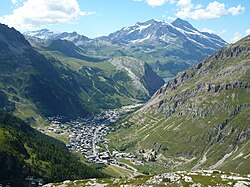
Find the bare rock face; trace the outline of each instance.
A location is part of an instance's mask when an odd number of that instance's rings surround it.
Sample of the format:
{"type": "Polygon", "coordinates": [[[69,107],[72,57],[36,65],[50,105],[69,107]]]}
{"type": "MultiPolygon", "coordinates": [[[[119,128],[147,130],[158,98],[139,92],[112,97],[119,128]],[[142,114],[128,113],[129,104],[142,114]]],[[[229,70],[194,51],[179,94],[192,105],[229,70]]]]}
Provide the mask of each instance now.
{"type": "Polygon", "coordinates": [[[118,70],[126,72],[131,79],[136,89],[140,90],[144,93],[149,97],[153,95],[164,83],[164,82],[151,68],[148,64],[140,60],[130,57],[117,57],[109,60],[117,69],[118,70]]]}

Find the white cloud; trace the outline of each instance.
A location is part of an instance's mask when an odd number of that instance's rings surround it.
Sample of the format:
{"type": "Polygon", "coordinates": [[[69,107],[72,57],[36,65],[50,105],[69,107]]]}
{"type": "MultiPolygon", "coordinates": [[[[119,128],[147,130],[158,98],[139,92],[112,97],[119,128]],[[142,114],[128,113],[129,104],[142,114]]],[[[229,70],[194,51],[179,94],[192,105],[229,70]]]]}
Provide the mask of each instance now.
{"type": "Polygon", "coordinates": [[[199,4],[197,6],[196,4],[194,8],[196,9],[200,9],[203,8],[203,5],[199,4]]]}
{"type": "Polygon", "coordinates": [[[15,7],[20,5],[26,0],[11,0],[11,2],[15,7]]]}
{"type": "Polygon", "coordinates": [[[202,28],[200,31],[203,32],[214,33],[216,32],[211,29],[206,28],[202,28]]]}
{"type": "Polygon", "coordinates": [[[19,0],[11,0],[12,4],[16,4],[18,1],[19,0]]]}
{"type": "Polygon", "coordinates": [[[218,35],[221,36],[228,31],[225,29],[222,30],[218,32],[218,35]]]}
{"type": "Polygon", "coordinates": [[[226,15],[231,14],[234,16],[244,12],[244,10],[245,8],[240,5],[227,9],[225,4],[216,1],[210,2],[206,8],[203,8],[203,6],[199,4],[197,5],[192,4],[192,1],[190,0],[179,0],[177,4],[178,10],[178,11],[176,14],[177,17],[184,18],[191,18],[196,20],[200,20],[213,19],[221,17],[226,15]]]}
{"type": "Polygon", "coordinates": [[[164,4],[165,4],[166,0],[146,0],[146,1],[148,4],[149,5],[154,7],[155,6],[160,6],[164,4]]]}
{"type": "Polygon", "coordinates": [[[250,35],[250,28],[245,31],[246,35],[250,35]]]}
{"type": "Polygon", "coordinates": [[[191,0],[179,0],[177,4],[178,8],[179,6],[180,11],[176,13],[176,16],[182,18],[186,18],[190,17],[190,12],[193,8],[193,4],[192,4],[191,0]]]}
{"type": "Polygon", "coordinates": [[[230,41],[233,43],[237,42],[238,41],[242,38],[242,36],[240,32],[235,32],[233,36],[233,39],[232,37],[230,41]]]}
{"type": "Polygon", "coordinates": [[[132,1],[140,2],[144,1],[145,2],[150,6],[154,7],[159,6],[161,6],[165,4],[166,3],[171,3],[172,4],[176,2],[176,0],[134,0],[132,1]]]}
{"type": "Polygon", "coordinates": [[[250,35],[250,28],[248,28],[243,35],[239,32],[235,32],[233,36],[230,41],[233,43],[237,42],[238,41],[244,37],[250,35]]]}
{"type": "MultiPolygon", "coordinates": [[[[80,16],[95,14],[95,12],[87,12],[81,11],[80,7],[77,0],[26,0],[21,6],[13,10],[12,14],[0,17],[0,22],[8,25],[9,26],[14,27],[22,31],[40,28],[44,27],[50,24],[67,23],[76,21],[80,16]]],[[[12,0],[13,3],[17,3],[21,0],[12,0]]]]}
{"type": "Polygon", "coordinates": [[[234,16],[238,15],[244,12],[245,11],[245,7],[243,7],[240,5],[236,6],[238,7],[232,7],[228,9],[228,13],[229,12],[234,16]]]}
{"type": "Polygon", "coordinates": [[[176,17],[167,16],[169,17],[166,18],[170,21],[172,21],[176,20],[176,17]]]}

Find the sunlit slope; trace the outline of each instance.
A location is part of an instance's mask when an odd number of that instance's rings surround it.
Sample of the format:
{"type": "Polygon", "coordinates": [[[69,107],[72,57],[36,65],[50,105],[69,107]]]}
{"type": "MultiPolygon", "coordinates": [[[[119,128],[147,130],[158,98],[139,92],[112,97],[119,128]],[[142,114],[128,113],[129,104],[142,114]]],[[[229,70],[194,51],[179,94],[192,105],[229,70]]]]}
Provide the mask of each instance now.
{"type": "Polygon", "coordinates": [[[114,147],[138,153],[139,158],[145,156],[146,164],[152,167],[158,166],[156,170],[160,168],[164,170],[179,169],[216,168],[229,171],[234,171],[242,173],[248,173],[250,169],[250,71],[250,36],[248,36],[238,42],[225,48],[201,63],[195,67],[180,74],[174,79],[161,88],[143,108],[120,123],[120,128],[110,136],[111,141],[110,145],[114,147]],[[138,150],[144,150],[145,154],[139,154],[138,150]]]}

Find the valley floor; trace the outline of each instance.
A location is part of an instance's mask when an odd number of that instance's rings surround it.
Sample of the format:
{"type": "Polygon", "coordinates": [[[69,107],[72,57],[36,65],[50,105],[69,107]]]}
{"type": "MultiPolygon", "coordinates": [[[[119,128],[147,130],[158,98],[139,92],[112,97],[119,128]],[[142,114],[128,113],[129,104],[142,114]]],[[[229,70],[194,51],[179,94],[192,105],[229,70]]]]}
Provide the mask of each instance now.
{"type": "Polygon", "coordinates": [[[101,166],[103,172],[114,177],[121,177],[125,178],[129,177],[133,177],[141,174],[138,170],[131,165],[132,161],[136,156],[131,153],[126,153],[114,150],[109,150],[108,141],[106,137],[112,130],[112,124],[118,120],[123,116],[141,106],[143,104],[136,104],[122,107],[118,109],[110,110],[106,110],[97,115],[85,118],[77,118],[79,119],[65,121],[64,117],[50,117],[46,120],[49,122],[49,126],[44,127],[38,129],[42,132],[48,135],[56,138],[64,142],[68,148],[72,151],[77,153],[83,156],[83,159],[91,164],[101,166]]]}

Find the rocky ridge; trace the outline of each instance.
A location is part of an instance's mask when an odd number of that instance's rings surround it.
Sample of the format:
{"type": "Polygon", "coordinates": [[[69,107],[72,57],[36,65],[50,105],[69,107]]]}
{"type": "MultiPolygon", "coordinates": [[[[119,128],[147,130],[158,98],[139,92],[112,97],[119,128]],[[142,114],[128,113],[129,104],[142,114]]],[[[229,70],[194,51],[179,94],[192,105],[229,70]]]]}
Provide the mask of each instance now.
{"type": "Polygon", "coordinates": [[[189,172],[181,171],[165,173],[153,176],[138,176],[133,178],[127,179],[98,179],[69,181],[65,181],[61,183],[53,184],[47,184],[43,187],[66,187],[74,185],[83,186],[105,186],[110,187],[108,186],[127,187],[138,187],[161,186],[217,186],[240,187],[246,187],[250,185],[250,175],[245,175],[241,176],[241,175],[234,173],[225,173],[221,171],[217,170],[200,170],[196,171],[189,172]]]}

